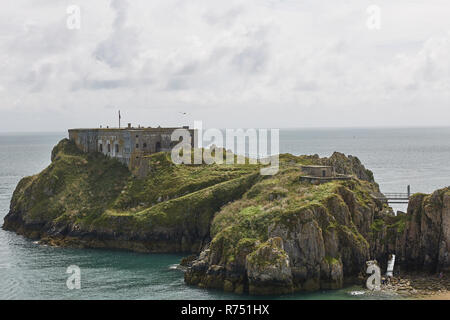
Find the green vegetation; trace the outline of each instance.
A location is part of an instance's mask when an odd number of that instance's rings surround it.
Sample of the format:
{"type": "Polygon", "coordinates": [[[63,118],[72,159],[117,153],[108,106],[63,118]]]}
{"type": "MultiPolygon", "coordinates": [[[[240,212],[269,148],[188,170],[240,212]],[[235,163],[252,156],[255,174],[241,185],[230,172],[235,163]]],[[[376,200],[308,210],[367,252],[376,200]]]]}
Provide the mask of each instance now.
{"type": "Polygon", "coordinates": [[[71,141],[63,140],[52,151],[52,164],[37,176],[24,178],[19,184],[14,195],[12,202],[15,211],[25,212],[24,220],[34,223],[45,223],[51,221],[58,223],[75,223],[87,229],[106,227],[111,230],[124,231],[152,230],[156,227],[166,226],[199,225],[207,229],[215,211],[219,210],[222,205],[239,197],[252,185],[257,176],[258,166],[245,164],[241,165],[175,165],[171,162],[167,153],[158,153],[147,157],[151,170],[147,177],[140,179],[133,176],[125,166],[116,160],[108,158],[101,154],[83,154],[71,141]]]}
{"type": "Polygon", "coordinates": [[[108,159],[101,154],[89,155],[81,153],[73,144],[63,139],[54,149],[52,155],[53,163],[38,175],[23,179],[17,188],[13,196],[12,203],[19,210],[26,212],[26,219],[35,222],[46,222],[64,216],[74,219],[92,218],[98,215],[112,205],[113,199],[119,195],[126,181],[130,176],[127,168],[117,161],[108,159]]]}
{"type": "Polygon", "coordinates": [[[410,216],[406,215],[398,215],[391,224],[387,225],[388,230],[389,229],[392,229],[399,234],[402,234],[404,231],[406,227],[407,222],[410,220],[410,216]]]}
{"type": "Polygon", "coordinates": [[[169,153],[158,153],[145,157],[149,164],[150,171],[146,178],[138,179],[130,179],[122,192],[114,204],[114,209],[118,211],[140,210],[140,209],[154,205],[160,202],[179,197],[204,189],[211,186],[256,172],[258,167],[246,164],[242,165],[208,165],[204,164],[200,165],[176,165],[171,162],[169,153]]]}
{"type": "Polygon", "coordinates": [[[382,219],[375,219],[371,226],[370,227],[371,231],[379,232],[383,231],[382,230],[385,226],[385,221],[382,219]]]}
{"type": "MultiPolygon", "coordinates": [[[[344,197],[351,194],[355,194],[355,201],[362,206],[366,206],[372,201],[369,193],[374,187],[369,183],[357,180],[341,181],[340,180],[318,185],[312,185],[306,182],[300,182],[301,171],[296,166],[292,166],[293,156],[289,156],[287,163],[283,161],[278,174],[258,181],[242,198],[227,205],[215,216],[211,228],[211,234],[213,238],[211,248],[213,252],[218,252],[221,257],[220,264],[232,263],[240,252],[238,244],[244,239],[252,244],[263,243],[268,240],[268,230],[281,224],[288,228],[295,228],[298,224],[317,223],[324,233],[334,228],[360,246],[368,247],[368,243],[359,232],[350,217],[346,226],[338,214],[343,208],[347,208],[344,197]]],[[[296,158],[295,164],[301,164],[302,157],[296,158]]],[[[307,163],[312,160],[307,157],[307,163]]]]}
{"type": "Polygon", "coordinates": [[[133,172],[117,160],[111,159],[99,153],[82,153],[70,140],[63,140],[52,151],[52,163],[38,175],[22,178],[13,195],[10,212],[5,218],[4,228],[51,244],[101,248],[114,248],[148,252],[178,252],[201,253],[195,260],[191,257],[182,262],[189,266],[185,276],[186,283],[235,292],[266,293],[286,293],[298,290],[341,287],[345,276],[357,276],[368,259],[380,259],[404,239],[405,231],[414,230],[412,224],[420,225],[425,220],[425,213],[440,211],[450,191],[445,189],[429,195],[417,194],[411,197],[410,213],[396,216],[390,214],[388,206],[373,198],[380,191],[370,172],[363,167],[357,158],[335,153],[331,157],[280,155],[280,169],[274,176],[260,176],[260,165],[250,165],[248,159],[241,165],[214,164],[174,165],[168,153],[162,152],[140,158],[133,172]],[[304,181],[301,165],[333,165],[337,172],[352,176],[319,184],[304,181]]]}
{"type": "Polygon", "coordinates": [[[327,256],[326,255],[324,260],[330,265],[339,265],[341,263],[339,259],[333,257],[327,256]]]}
{"type": "Polygon", "coordinates": [[[280,248],[273,242],[268,241],[263,243],[256,246],[255,250],[249,254],[248,253],[247,259],[248,263],[259,268],[263,268],[267,266],[279,266],[283,265],[288,258],[288,256],[285,251],[280,248]]]}
{"type": "Polygon", "coordinates": [[[82,152],[69,140],[63,140],[52,150],[52,164],[38,175],[25,178],[20,182],[13,197],[11,211],[19,213],[26,224],[38,224],[68,226],[82,233],[107,234],[114,238],[121,234],[136,239],[155,237],[163,242],[189,242],[184,248],[189,251],[194,240],[202,242],[210,238],[212,251],[217,252],[218,264],[231,263],[254,251],[268,240],[269,228],[280,226],[292,228],[297,225],[312,223],[323,232],[335,232],[361,246],[366,246],[366,242],[353,222],[351,216],[355,206],[368,207],[372,205],[370,193],[377,190],[376,184],[357,179],[333,181],[318,185],[300,181],[302,174],[301,165],[321,164],[322,159],[317,156],[295,156],[288,154],[280,155],[280,172],[273,176],[259,176],[260,165],[250,165],[248,159],[242,164],[233,165],[221,164],[177,165],[173,164],[168,153],[161,152],[146,157],[142,160],[148,169],[142,178],[137,177],[118,161],[97,153],[86,154],[82,152]]]}

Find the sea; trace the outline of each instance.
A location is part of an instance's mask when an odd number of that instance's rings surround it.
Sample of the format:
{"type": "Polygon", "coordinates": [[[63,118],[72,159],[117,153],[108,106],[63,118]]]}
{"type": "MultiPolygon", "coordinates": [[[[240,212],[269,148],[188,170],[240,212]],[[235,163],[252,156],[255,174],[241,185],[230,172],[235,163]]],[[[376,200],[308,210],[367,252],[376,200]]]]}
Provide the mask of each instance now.
{"type": "MultiPolygon", "coordinates": [[[[0,300],[9,299],[255,299],[262,298],[246,295],[238,295],[188,286],[184,283],[182,270],[178,264],[183,255],[174,254],[145,254],[113,250],[78,249],[45,246],[8,231],[0,230],[0,300]],[[80,273],[79,289],[73,285],[69,266],[78,266],[80,273]]],[[[321,156],[329,156],[335,151],[357,156],[367,168],[373,171],[382,192],[405,192],[410,184],[412,192],[430,192],[450,185],[450,128],[322,128],[318,129],[280,129],[280,153],[317,154],[321,156]]],[[[3,218],[8,212],[12,193],[21,178],[38,173],[50,164],[50,152],[60,139],[67,137],[67,132],[56,133],[0,133],[0,224],[3,224],[3,218]]],[[[328,300],[363,299],[401,299],[398,295],[372,294],[359,287],[351,286],[342,289],[268,297],[264,299],[328,300]]],[[[399,205],[393,209],[405,211],[405,206],[399,205]]]]}

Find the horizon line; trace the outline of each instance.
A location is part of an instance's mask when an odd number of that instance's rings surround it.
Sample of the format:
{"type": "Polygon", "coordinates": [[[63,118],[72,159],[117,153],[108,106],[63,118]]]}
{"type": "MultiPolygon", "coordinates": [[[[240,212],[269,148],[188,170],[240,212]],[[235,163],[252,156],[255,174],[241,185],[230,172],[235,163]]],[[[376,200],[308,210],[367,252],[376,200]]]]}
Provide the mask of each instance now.
{"type": "MultiPolygon", "coordinates": [[[[291,130],[328,130],[363,129],[444,129],[449,128],[450,130],[450,125],[415,125],[405,126],[401,125],[397,126],[393,125],[377,125],[373,126],[319,126],[297,127],[255,127],[255,129],[268,129],[291,130]]],[[[73,128],[68,128],[63,130],[45,131],[38,131],[34,130],[26,131],[1,131],[0,129],[0,134],[30,134],[34,133],[47,134],[57,134],[65,132],[65,133],[70,129],[75,129],[73,128]]],[[[251,129],[251,127],[237,127],[233,128],[218,128],[219,130],[234,129],[251,129]]],[[[205,130],[216,127],[203,127],[203,130],[205,130]]],[[[96,129],[94,128],[86,128],[89,129],[96,129]]]]}

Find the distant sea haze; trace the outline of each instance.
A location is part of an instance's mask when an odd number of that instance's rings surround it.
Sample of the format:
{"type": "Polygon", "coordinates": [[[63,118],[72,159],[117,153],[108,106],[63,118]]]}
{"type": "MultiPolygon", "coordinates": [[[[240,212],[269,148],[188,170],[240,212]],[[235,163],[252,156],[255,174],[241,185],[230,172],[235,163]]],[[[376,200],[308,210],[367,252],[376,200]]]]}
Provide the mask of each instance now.
{"type": "MultiPolygon", "coordinates": [[[[92,250],[46,247],[12,233],[0,230],[0,299],[199,299],[252,298],[247,296],[241,296],[189,287],[184,284],[182,272],[175,267],[182,255],[170,255],[144,254],[104,250],[92,250]],[[72,264],[80,266],[82,273],[82,290],[68,290],[66,286],[66,268],[72,264]]],[[[389,128],[365,129],[280,129],[280,153],[317,154],[322,157],[329,156],[335,151],[357,156],[367,168],[373,171],[376,180],[380,185],[382,192],[406,192],[407,185],[411,185],[412,192],[428,192],[450,185],[450,128],[389,128]]],[[[0,134],[0,224],[8,211],[11,197],[17,184],[22,177],[38,173],[50,163],[50,154],[53,147],[61,139],[67,137],[67,133],[53,134],[0,134]]],[[[354,288],[346,288],[341,290],[298,294],[275,298],[290,299],[359,299],[364,297],[349,295],[354,288]]],[[[405,210],[405,205],[394,209],[405,210]]]]}
{"type": "Polygon", "coordinates": [[[388,128],[360,129],[303,129],[281,130],[280,135],[280,152],[284,152],[296,154],[318,154],[322,157],[331,155],[333,151],[338,151],[346,154],[350,154],[358,157],[366,167],[374,172],[375,179],[380,185],[382,192],[406,192],[407,185],[411,185],[412,192],[423,192],[428,193],[450,185],[450,127],[446,128],[402,128],[396,129],[388,128]]]}

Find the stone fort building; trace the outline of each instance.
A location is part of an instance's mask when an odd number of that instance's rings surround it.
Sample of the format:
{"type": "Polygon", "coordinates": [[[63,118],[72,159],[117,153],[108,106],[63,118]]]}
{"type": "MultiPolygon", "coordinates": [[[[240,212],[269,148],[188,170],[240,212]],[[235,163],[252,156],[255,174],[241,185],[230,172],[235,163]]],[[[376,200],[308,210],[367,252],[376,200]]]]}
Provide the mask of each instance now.
{"type": "Polygon", "coordinates": [[[134,128],[129,123],[127,128],[103,128],[81,129],[69,129],[69,139],[75,142],[78,148],[87,153],[94,152],[100,152],[110,157],[115,158],[126,165],[131,169],[141,162],[141,158],[146,155],[163,151],[171,151],[172,147],[176,145],[179,141],[171,141],[171,134],[177,129],[188,129],[191,136],[191,143],[194,148],[194,134],[195,130],[189,128],[188,126],[175,128],[146,128],[142,127],[134,128]]]}

